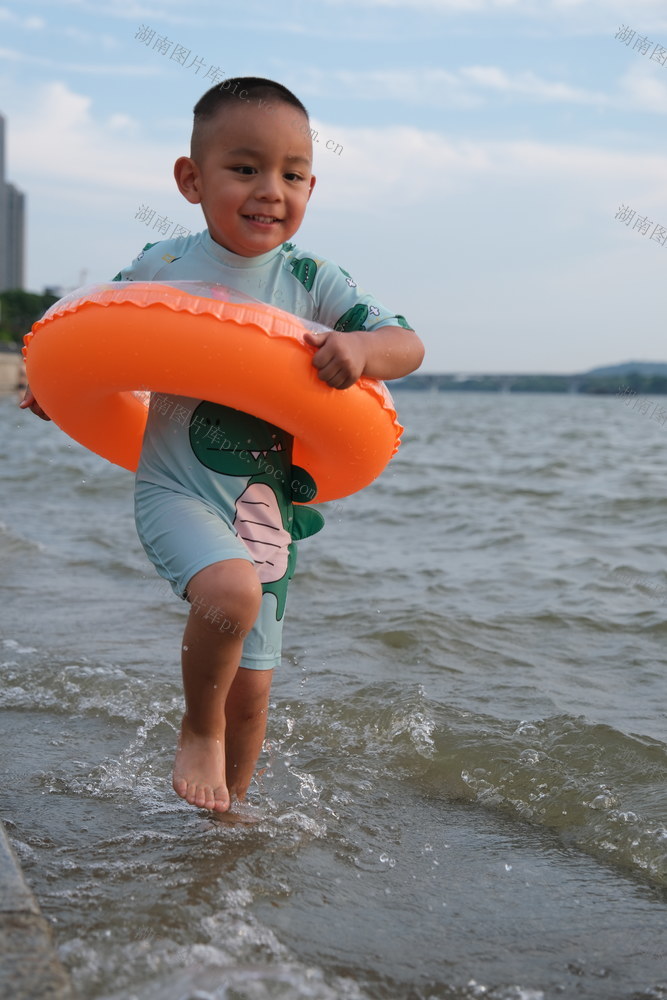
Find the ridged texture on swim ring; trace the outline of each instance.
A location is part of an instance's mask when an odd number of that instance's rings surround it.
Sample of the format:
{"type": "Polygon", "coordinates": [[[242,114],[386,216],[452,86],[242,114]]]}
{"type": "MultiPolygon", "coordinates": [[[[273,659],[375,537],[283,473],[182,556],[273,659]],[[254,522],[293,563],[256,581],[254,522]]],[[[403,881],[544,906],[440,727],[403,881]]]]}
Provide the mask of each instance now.
{"type": "Polygon", "coordinates": [[[302,339],[308,327],[291,314],[249,299],[223,286],[200,283],[119,282],[80,289],[56,303],[23,339],[28,382],[42,408],[69,436],[111,461],[134,472],[139,459],[148,406],[148,390],[210,400],[247,412],[282,427],[295,437],[293,462],[311,473],[318,487],[314,502],[323,502],[346,496],[365,487],[379,475],[398,448],[402,431],[391,396],[382,382],[362,376],[350,389],[336,390],[319,380],[311,362],[314,349],[302,339]]]}

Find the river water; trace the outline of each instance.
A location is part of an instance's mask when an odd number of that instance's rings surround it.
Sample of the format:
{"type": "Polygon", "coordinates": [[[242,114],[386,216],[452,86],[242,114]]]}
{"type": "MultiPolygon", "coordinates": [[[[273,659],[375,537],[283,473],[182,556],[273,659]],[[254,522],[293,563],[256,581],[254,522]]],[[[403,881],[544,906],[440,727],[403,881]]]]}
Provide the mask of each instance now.
{"type": "Polygon", "coordinates": [[[91,454],[5,397],[0,400],[3,495],[0,526],[2,625],[0,712],[1,814],[76,985],[85,1000],[371,1000],[556,1000],[656,1000],[667,997],[667,652],[667,429],[614,397],[396,392],[399,416],[407,428],[400,452],[380,479],[363,493],[325,507],[326,529],[300,545],[299,566],[289,594],[283,666],[276,672],[267,741],[248,810],[255,822],[231,827],[181,802],[170,789],[170,771],[182,704],[178,653],[186,609],[154,575],[133,530],[131,475],[91,454]]]}

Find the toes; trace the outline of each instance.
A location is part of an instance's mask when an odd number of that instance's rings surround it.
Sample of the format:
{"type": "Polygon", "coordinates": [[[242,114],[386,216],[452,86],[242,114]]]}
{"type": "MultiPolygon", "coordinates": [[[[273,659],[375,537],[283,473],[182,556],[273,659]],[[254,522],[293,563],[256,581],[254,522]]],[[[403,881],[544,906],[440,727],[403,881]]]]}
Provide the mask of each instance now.
{"type": "Polygon", "coordinates": [[[230,806],[229,794],[224,786],[213,788],[207,785],[188,784],[185,779],[174,780],[174,790],[190,804],[200,808],[222,812],[227,811],[230,806]]]}
{"type": "Polygon", "coordinates": [[[210,808],[210,804],[213,800],[212,791],[210,786],[202,785],[193,785],[192,788],[191,795],[188,799],[189,803],[201,808],[210,808]]]}
{"type": "Polygon", "coordinates": [[[174,778],[172,782],[173,787],[175,792],[182,798],[187,798],[188,785],[186,779],[182,778],[174,778]]]}
{"type": "Polygon", "coordinates": [[[224,788],[217,788],[213,791],[214,803],[210,808],[217,812],[224,812],[230,809],[230,800],[229,796],[224,788]]]}
{"type": "Polygon", "coordinates": [[[218,801],[219,796],[215,794],[210,786],[202,785],[193,782],[189,783],[186,778],[174,778],[172,783],[175,791],[178,795],[190,804],[202,808],[213,808],[214,802],[218,801]]]}

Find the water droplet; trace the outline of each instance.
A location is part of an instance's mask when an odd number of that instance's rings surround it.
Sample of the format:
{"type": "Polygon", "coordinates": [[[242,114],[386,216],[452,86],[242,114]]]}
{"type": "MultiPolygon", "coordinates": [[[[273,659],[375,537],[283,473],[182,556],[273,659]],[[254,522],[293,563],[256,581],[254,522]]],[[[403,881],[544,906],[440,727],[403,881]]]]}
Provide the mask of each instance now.
{"type": "Polygon", "coordinates": [[[185,651],[188,651],[189,647],[187,645],[183,645],[182,649],[185,651]]]}

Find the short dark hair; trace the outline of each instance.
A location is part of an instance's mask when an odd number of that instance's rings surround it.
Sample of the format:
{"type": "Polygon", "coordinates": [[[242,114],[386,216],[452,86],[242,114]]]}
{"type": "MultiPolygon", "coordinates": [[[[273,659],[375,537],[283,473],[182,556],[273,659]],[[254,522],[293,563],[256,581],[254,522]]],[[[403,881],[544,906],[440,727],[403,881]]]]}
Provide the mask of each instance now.
{"type": "Polygon", "coordinates": [[[198,151],[200,126],[215,116],[220,108],[235,100],[249,101],[255,99],[269,100],[274,99],[295,107],[309,120],[308,111],[302,103],[288,88],[277,82],[265,78],[247,77],[234,77],[225,80],[211,88],[200,98],[194,107],[194,116],[191,146],[191,155],[194,157],[198,151]]]}

